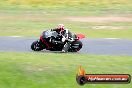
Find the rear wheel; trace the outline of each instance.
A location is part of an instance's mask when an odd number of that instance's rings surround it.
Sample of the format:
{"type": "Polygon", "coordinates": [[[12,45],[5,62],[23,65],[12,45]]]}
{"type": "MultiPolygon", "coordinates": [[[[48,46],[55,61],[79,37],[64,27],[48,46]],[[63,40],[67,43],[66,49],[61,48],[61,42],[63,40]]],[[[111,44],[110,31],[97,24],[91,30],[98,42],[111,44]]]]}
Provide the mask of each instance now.
{"type": "Polygon", "coordinates": [[[31,49],[35,51],[41,51],[43,49],[39,43],[38,41],[34,41],[31,45],[31,49]]]}
{"type": "Polygon", "coordinates": [[[70,51],[72,52],[76,52],[80,50],[81,49],[83,45],[81,41],[77,40],[78,41],[74,41],[71,46],[72,47],[70,51]]]}

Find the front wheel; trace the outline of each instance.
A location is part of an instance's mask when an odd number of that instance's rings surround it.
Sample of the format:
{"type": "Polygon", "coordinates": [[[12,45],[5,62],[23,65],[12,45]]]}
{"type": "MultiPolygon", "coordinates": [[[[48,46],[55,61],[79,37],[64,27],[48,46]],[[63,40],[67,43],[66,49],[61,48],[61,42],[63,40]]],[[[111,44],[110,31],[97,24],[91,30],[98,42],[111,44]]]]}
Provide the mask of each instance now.
{"type": "Polygon", "coordinates": [[[41,51],[42,49],[42,48],[38,41],[34,41],[31,45],[31,49],[35,51],[41,51]]]}

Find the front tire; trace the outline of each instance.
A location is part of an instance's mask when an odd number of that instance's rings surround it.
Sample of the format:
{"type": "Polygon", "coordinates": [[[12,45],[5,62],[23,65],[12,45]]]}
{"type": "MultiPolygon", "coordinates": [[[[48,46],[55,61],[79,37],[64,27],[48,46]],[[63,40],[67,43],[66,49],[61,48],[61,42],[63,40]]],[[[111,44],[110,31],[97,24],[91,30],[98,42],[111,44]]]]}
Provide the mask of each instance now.
{"type": "Polygon", "coordinates": [[[41,51],[42,49],[42,48],[38,41],[34,41],[31,45],[31,49],[35,51],[41,51]]]}

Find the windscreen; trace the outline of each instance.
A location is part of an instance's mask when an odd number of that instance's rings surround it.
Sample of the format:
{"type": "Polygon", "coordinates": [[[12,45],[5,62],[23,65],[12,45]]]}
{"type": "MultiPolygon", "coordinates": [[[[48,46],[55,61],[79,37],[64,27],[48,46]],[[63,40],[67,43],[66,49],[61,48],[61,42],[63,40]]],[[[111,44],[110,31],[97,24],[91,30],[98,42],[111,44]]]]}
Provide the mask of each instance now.
{"type": "Polygon", "coordinates": [[[42,34],[43,38],[47,38],[52,37],[52,36],[57,37],[58,33],[54,31],[48,30],[46,32],[45,30],[42,34]]]}

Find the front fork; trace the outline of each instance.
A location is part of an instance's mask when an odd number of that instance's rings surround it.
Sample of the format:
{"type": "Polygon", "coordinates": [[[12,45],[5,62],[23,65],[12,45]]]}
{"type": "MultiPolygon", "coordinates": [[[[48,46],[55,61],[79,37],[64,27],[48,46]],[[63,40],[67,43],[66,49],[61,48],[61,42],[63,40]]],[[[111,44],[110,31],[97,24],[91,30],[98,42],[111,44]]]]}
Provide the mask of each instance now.
{"type": "Polygon", "coordinates": [[[39,45],[39,47],[43,48],[43,49],[47,48],[45,46],[39,38],[37,41],[39,45]]]}

